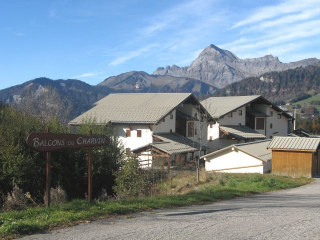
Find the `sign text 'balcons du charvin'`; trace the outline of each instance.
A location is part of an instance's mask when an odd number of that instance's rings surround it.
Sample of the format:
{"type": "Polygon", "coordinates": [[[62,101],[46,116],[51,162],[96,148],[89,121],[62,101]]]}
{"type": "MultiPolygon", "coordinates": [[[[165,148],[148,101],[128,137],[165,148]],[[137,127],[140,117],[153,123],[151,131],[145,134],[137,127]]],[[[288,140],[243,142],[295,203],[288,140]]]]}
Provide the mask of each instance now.
{"type": "Polygon", "coordinates": [[[105,135],[88,135],[70,134],[48,133],[32,133],[27,137],[27,142],[28,146],[38,151],[46,152],[63,149],[74,148],[91,147],[98,146],[109,145],[110,139],[105,135]]]}

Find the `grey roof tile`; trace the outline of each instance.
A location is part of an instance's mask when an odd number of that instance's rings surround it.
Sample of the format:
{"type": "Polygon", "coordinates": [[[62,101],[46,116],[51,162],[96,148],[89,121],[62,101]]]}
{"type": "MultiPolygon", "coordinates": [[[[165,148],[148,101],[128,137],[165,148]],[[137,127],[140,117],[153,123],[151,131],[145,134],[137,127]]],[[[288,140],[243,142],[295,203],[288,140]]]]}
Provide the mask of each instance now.
{"type": "Polygon", "coordinates": [[[107,122],[118,123],[149,123],[151,124],[156,123],[160,120],[181,103],[188,98],[193,95],[190,93],[124,93],[120,94],[111,94],[97,102],[94,107],[68,123],[71,124],[81,124],[81,122],[87,119],[94,118],[97,122],[102,124],[107,122]]]}
{"type": "MultiPolygon", "coordinates": [[[[158,134],[152,135],[162,141],[158,142],[154,142],[149,144],[145,146],[143,146],[133,150],[132,151],[136,153],[143,151],[152,147],[154,147],[164,152],[170,154],[168,155],[179,153],[184,153],[193,152],[197,151],[199,147],[199,143],[196,142],[190,139],[174,133],[160,133],[158,134]]],[[[206,146],[202,146],[202,150],[204,150],[208,148],[206,146]]]]}
{"type": "Polygon", "coordinates": [[[265,135],[261,134],[254,130],[246,126],[233,125],[229,125],[223,126],[220,125],[220,130],[238,139],[265,139],[266,137],[265,135]]]}
{"type": "Polygon", "coordinates": [[[260,97],[260,95],[255,95],[251,96],[240,96],[220,97],[211,97],[202,101],[201,102],[201,103],[207,110],[211,115],[214,118],[218,118],[242,106],[260,97]]]}
{"type": "Polygon", "coordinates": [[[232,145],[214,152],[208,154],[204,156],[203,157],[207,158],[221,153],[222,152],[229,150],[233,148],[237,149],[248,154],[265,162],[270,161],[272,157],[272,153],[271,150],[267,149],[267,146],[270,144],[271,140],[263,140],[261,141],[257,141],[245,143],[237,144],[232,145]]]}

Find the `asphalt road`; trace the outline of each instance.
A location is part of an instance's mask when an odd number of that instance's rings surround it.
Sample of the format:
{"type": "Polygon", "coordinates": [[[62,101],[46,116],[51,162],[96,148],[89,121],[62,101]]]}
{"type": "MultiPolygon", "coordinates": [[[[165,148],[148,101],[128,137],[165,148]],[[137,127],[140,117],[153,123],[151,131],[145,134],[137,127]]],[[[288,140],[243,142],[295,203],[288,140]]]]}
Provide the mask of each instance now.
{"type": "Polygon", "coordinates": [[[171,209],[135,214],[130,216],[101,220],[86,224],[82,224],[74,227],[52,231],[45,234],[41,234],[24,237],[23,239],[127,239],[234,239],[300,239],[320,239],[320,178],[316,181],[303,187],[257,195],[250,197],[224,201],[207,205],[185,207],[176,209],[171,209]]]}

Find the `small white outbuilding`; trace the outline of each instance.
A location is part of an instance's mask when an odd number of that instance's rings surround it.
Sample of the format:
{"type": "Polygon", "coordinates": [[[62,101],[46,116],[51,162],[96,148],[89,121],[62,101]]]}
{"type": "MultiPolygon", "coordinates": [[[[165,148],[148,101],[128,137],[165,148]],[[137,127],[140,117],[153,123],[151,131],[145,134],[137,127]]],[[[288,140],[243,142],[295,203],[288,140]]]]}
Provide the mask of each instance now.
{"type": "Polygon", "coordinates": [[[236,144],[208,154],[203,157],[205,161],[205,170],[208,171],[220,172],[237,173],[266,173],[271,171],[271,159],[272,155],[271,151],[267,148],[271,140],[265,140],[261,141],[258,141],[246,143],[236,144]]]}

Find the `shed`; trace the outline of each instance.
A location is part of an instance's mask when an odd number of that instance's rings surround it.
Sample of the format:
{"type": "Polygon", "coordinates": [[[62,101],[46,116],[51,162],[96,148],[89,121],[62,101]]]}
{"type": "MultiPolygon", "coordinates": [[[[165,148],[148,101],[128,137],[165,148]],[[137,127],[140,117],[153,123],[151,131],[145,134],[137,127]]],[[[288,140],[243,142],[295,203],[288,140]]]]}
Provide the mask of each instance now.
{"type": "Polygon", "coordinates": [[[279,175],[291,176],[292,177],[314,177],[320,174],[320,138],[292,137],[275,137],[271,142],[267,148],[272,150],[272,173],[279,175]]]}
{"type": "Polygon", "coordinates": [[[271,150],[268,150],[267,147],[271,140],[264,140],[262,141],[258,141],[246,143],[237,144],[229,146],[220,150],[210,153],[204,156],[205,162],[205,167],[206,171],[224,172],[235,173],[266,173],[271,171],[271,150]]]}

